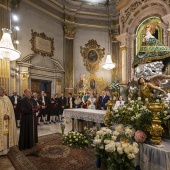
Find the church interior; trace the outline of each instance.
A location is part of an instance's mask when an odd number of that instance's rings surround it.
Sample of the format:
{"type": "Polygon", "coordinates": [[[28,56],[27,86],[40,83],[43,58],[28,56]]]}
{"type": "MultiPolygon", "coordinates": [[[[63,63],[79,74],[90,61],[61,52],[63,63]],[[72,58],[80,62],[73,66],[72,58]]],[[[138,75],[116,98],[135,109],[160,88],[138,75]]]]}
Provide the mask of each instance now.
{"type": "MultiPolygon", "coordinates": [[[[5,87],[5,95],[11,97],[15,93],[23,99],[27,88],[39,98],[44,91],[51,102],[53,110],[56,106],[51,99],[53,95],[63,98],[62,93],[66,99],[66,106],[58,116],[60,123],[53,124],[57,120],[48,113],[46,118],[47,122],[43,119],[37,124],[39,141],[36,147],[31,150],[19,151],[17,147],[4,156],[0,156],[0,170],[26,170],[31,169],[46,170],[50,169],[73,170],[113,170],[132,170],[170,170],[170,81],[170,32],[170,0],[165,0],[0,0],[0,52],[0,86],[5,87]],[[68,136],[73,133],[84,133],[86,127],[90,129],[96,128],[96,132],[90,140],[94,143],[85,150],[75,150],[71,145],[64,148],[68,136]],[[137,144],[133,144],[134,150],[130,152],[127,148],[132,145],[127,145],[130,140],[123,137],[119,138],[122,148],[112,142],[119,139],[113,139],[115,133],[111,132],[113,124],[124,124],[125,134],[132,132],[132,126],[141,136],[137,139],[138,134],[134,133],[137,144]],[[77,99],[77,95],[83,101],[79,112],[75,111],[79,106],[74,103],[73,98],[77,99]],[[104,94],[109,97],[104,106],[96,104],[104,94]],[[100,152],[103,148],[98,144],[104,140],[105,156],[100,152]],[[114,163],[121,154],[121,159],[119,165],[114,163]],[[99,157],[96,158],[93,146],[97,149],[99,157]],[[90,98],[90,102],[85,106],[84,101],[90,98]],[[57,141],[65,134],[63,141],[57,141]],[[145,135],[149,142],[144,142],[145,135]],[[141,122],[146,122],[145,128],[141,122]],[[125,125],[131,127],[126,130],[125,125]],[[145,130],[150,133],[146,136],[145,130]],[[108,134],[106,139],[103,133],[108,134]],[[73,160],[67,159],[74,156],[73,160]],[[128,167],[120,164],[128,164],[128,167]],[[62,123],[67,119],[66,124],[62,123]],[[111,133],[112,137],[108,137],[111,133]],[[121,162],[123,160],[128,162],[121,162]]],[[[21,127],[16,120],[17,133],[19,137],[21,127]]],[[[0,132],[3,124],[0,120],[0,132]]],[[[105,99],[101,99],[102,104],[105,99]]],[[[39,103],[43,109],[43,105],[39,103]]]]}

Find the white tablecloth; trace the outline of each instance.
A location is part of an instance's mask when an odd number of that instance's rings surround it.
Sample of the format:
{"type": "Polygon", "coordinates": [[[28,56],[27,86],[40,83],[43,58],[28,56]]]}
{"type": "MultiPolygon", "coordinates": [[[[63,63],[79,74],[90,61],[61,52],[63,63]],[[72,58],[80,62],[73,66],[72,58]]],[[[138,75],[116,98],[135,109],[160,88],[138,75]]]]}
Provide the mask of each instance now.
{"type": "Polygon", "coordinates": [[[163,140],[160,144],[165,146],[162,148],[158,148],[158,147],[147,144],[140,144],[140,152],[137,157],[136,160],[136,165],[140,165],[141,170],[170,170],[170,140],[163,140]]]}
{"type": "Polygon", "coordinates": [[[71,118],[78,119],[82,120],[95,122],[100,123],[104,123],[104,117],[106,113],[106,110],[97,110],[89,109],[78,108],[74,109],[64,109],[64,110],[63,114],[65,118],[71,118]]]}

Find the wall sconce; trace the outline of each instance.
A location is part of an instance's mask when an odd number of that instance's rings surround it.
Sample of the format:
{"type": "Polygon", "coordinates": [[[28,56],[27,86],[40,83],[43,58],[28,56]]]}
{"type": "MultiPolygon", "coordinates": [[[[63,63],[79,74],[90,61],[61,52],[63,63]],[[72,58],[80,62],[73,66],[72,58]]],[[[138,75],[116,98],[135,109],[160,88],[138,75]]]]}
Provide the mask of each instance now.
{"type": "Polygon", "coordinates": [[[19,68],[14,66],[10,66],[11,70],[13,70],[17,72],[19,71],[19,68]]]}
{"type": "Polygon", "coordinates": [[[19,76],[19,73],[11,72],[11,76],[15,77],[19,76]]]}
{"type": "Polygon", "coordinates": [[[18,45],[19,44],[19,40],[14,40],[13,43],[14,44],[18,45]]]}

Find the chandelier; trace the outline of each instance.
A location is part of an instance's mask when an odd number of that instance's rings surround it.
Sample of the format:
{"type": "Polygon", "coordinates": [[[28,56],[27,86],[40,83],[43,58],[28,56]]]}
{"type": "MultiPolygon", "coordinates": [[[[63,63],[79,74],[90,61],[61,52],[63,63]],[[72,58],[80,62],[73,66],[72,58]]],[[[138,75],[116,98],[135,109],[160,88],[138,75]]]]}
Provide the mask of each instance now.
{"type": "Polygon", "coordinates": [[[9,61],[17,60],[20,56],[21,53],[17,50],[15,50],[15,49],[12,42],[11,37],[11,35],[12,31],[8,29],[4,28],[1,30],[3,31],[3,35],[1,40],[0,43],[0,58],[8,61],[11,60],[9,61]]]}
{"type": "Polygon", "coordinates": [[[106,5],[105,3],[107,10],[108,8],[108,53],[106,58],[106,62],[104,63],[102,67],[107,70],[111,70],[111,69],[115,68],[115,63],[112,62],[110,51],[110,39],[109,30],[110,32],[109,25],[109,0],[106,0],[106,5]]]}

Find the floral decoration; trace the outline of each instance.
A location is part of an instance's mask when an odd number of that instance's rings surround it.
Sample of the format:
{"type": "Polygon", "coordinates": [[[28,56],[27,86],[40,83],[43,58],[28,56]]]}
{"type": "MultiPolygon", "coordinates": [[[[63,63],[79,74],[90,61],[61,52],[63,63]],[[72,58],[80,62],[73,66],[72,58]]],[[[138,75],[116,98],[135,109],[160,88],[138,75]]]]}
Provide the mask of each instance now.
{"type": "Polygon", "coordinates": [[[135,131],[130,125],[126,127],[121,124],[119,124],[115,126],[114,130],[105,127],[101,128],[101,130],[96,132],[96,136],[94,139],[93,143],[95,147],[97,155],[97,157],[101,157],[102,161],[106,160],[107,162],[107,169],[120,169],[120,168],[129,170],[134,169],[134,165],[133,161],[135,157],[135,156],[139,151],[138,144],[134,141],[134,137],[135,131]]]}
{"type": "Polygon", "coordinates": [[[68,134],[63,136],[63,143],[67,145],[81,148],[87,146],[88,142],[85,136],[78,132],[69,132],[68,134]]]}

